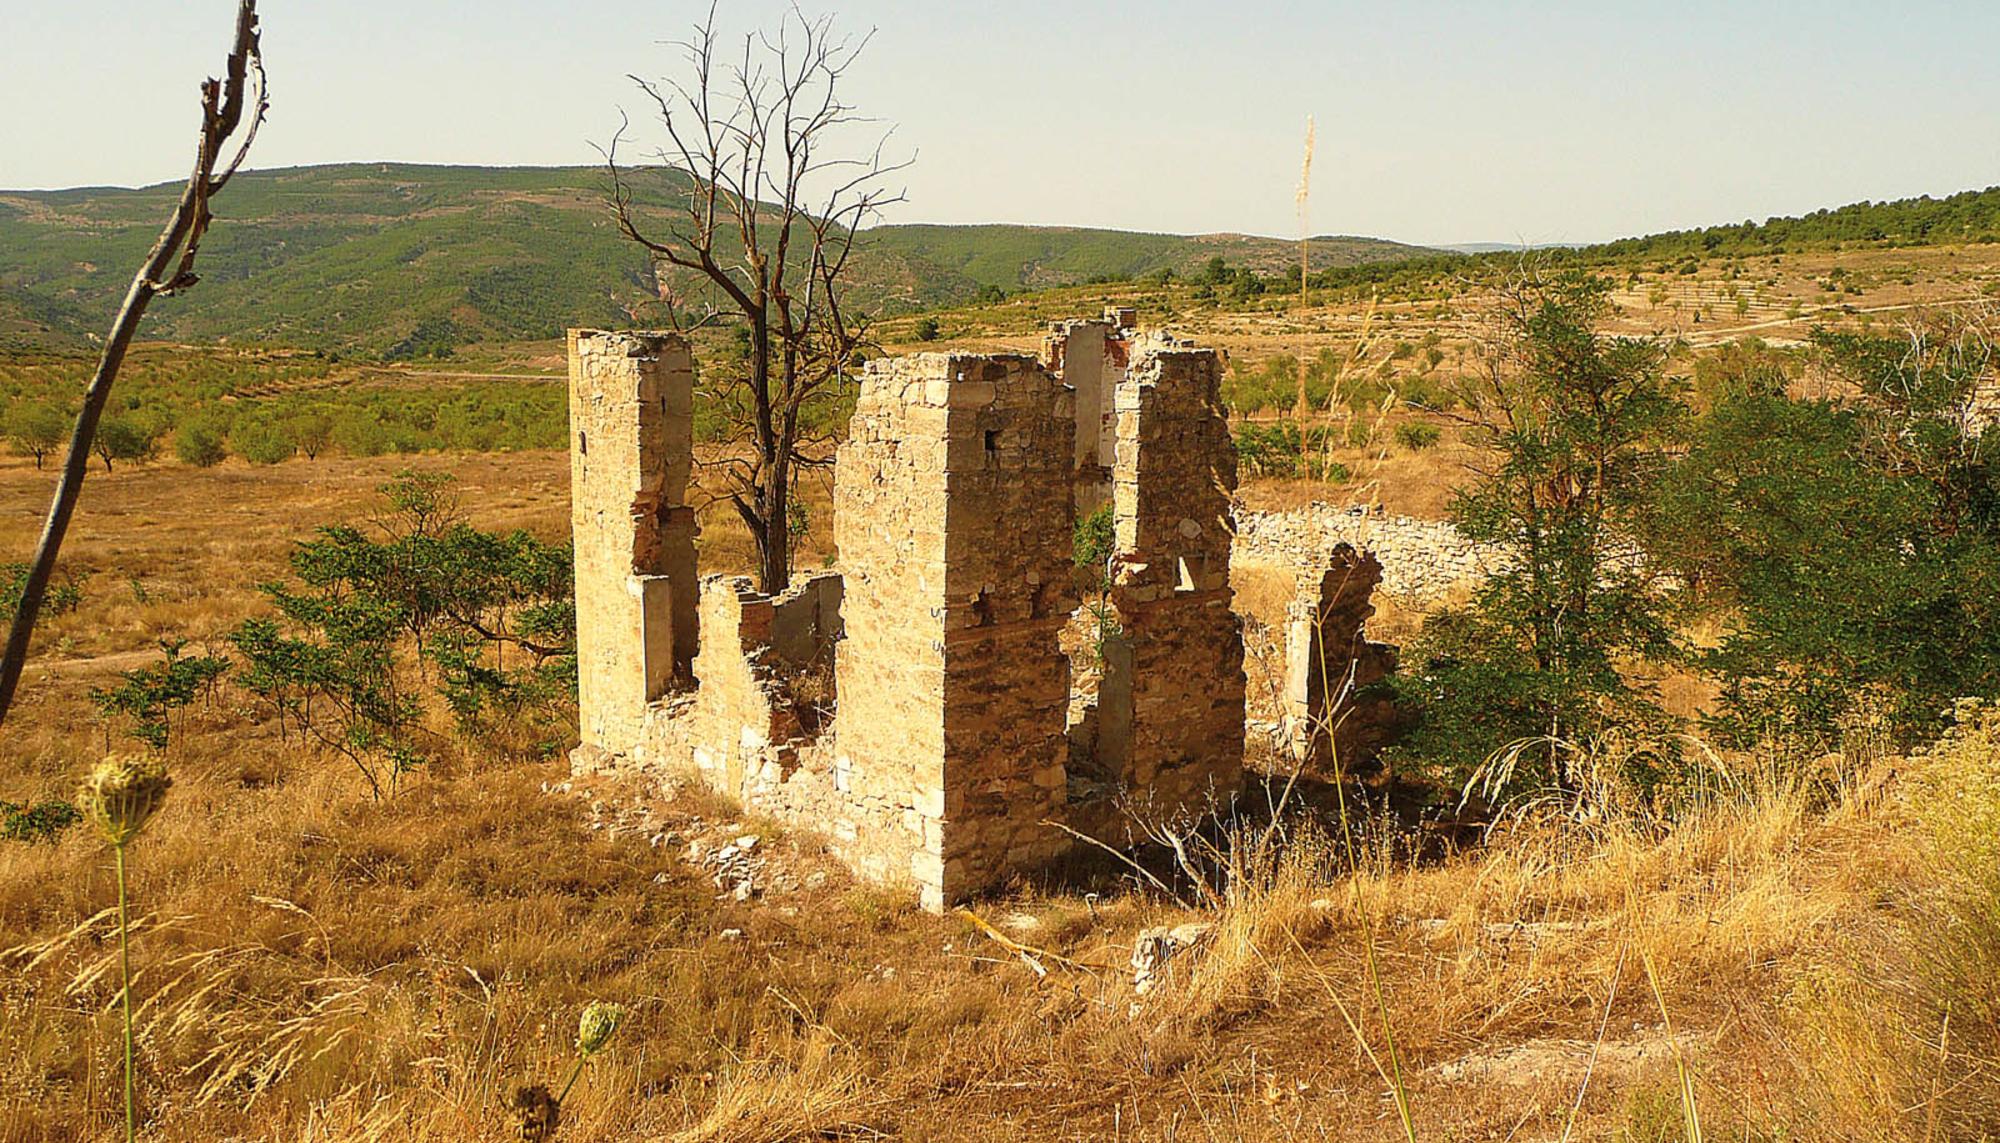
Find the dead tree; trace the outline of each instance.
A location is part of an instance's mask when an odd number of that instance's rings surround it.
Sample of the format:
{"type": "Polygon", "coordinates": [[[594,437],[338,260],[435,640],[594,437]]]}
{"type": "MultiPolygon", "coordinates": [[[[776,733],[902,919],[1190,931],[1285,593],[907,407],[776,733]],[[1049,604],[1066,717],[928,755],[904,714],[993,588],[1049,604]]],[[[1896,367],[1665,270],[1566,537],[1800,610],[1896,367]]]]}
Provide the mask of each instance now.
{"type": "Polygon", "coordinates": [[[630,77],[654,104],[668,141],[649,168],[620,167],[618,152],[624,125],[604,153],[612,184],[612,207],[621,232],[647,250],[671,323],[680,331],[721,319],[740,323],[746,342],[741,362],[710,362],[703,392],[724,414],[727,436],[703,470],[721,474],[717,494],[730,502],[756,540],[760,589],[776,593],[787,585],[791,569],[792,501],[801,472],[830,465],[829,439],[812,423],[812,413],[836,395],[840,380],[866,338],[867,320],[844,304],[846,279],[860,228],[901,195],[883,190],[883,178],[909,164],[884,162],[885,131],[866,149],[844,146],[851,134],[869,123],[838,97],[840,82],[868,40],[838,36],[829,17],[810,21],[793,9],[775,33],[745,36],[739,58],[722,61],[713,8],[679,47],[689,70],[685,78],[653,82],[630,77]],[[635,179],[660,178],[671,187],[668,208],[648,212],[635,202],[635,179]]]}
{"type": "Polygon", "coordinates": [[[209,201],[226,186],[246,157],[268,107],[255,0],[241,0],[223,79],[206,79],[200,89],[201,121],[193,169],[167,224],[135,276],[115,318],[73,429],[55,494],[14,615],[0,669],[0,723],[6,719],[27,657],[35,623],[81,490],[100,419],[127,350],[153,297],[189,289],[198,281],[194,268],[200,244],[212,220],[209,201]],[[235,147],[225,162],[225,148],[235,147]]]}

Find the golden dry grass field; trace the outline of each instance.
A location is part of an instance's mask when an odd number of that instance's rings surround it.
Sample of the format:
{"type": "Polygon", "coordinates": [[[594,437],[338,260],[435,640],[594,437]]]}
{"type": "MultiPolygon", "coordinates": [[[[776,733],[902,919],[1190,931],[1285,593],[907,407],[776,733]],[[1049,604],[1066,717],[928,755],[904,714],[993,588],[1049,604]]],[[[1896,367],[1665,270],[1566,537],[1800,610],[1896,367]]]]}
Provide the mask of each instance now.
{"type": "MultiPolygon", "coordinates": [[[[1347,840],[1299,827],[1268,867],[1211,908],[1181,908],[1088,870],[1063,883],[1024,883],[976,908],[1014,946],[851,882],[809,833],[757,822],[694,790],[568,789],[565,765],[456,754],[375,803],[349,765],[282,740],[269,714],[229,684],[190,711],[168,754],[175,785],[156,822],[132,849],[142,1137],[157,1140],[502,1140],[516,1137],[501,1096],[525,1078],[559,1079],[581,1006],[595,998],[627,1005],[629,1022],[565,1103],[562,1139],[1666,1140],[1686,1138],[1683,1086],[1708,1139],[1959,1138],[1994,1112],[1993,1033],[1965,1011],[1939,1028],[1937,947],[1970,873],[1946,828],[1977,828],[1996,753],[1983,736],[1932,761],[1870,760],[1869,781],[1829,790],[1775,782],[1743,760],[1693,817],[1671,828],[1611,806],[1585,826],[1502,835],[1486,847],[1415,862],[1379,823],[1354,821],[1352,878],[1347,840]],[[1145,998],[1134,996],[1127,961],[1142,926],[1213,922],[1213,940],[1145,998]],[[727,899],[688,853],[758,833],[770,889],[748,903],[727,899]]],[[[23,802],[66,793],[107,742],[86,695],[172,637],[201,647],[262,606],[255,588],[316,525],[365,517],[376,485],[406,464],[453,472],[475,523],[560,536],[567,516],[565,458],[523,452],[190,468],[169,462],[92,473],[66,559],[88,574],[81,608],[49,622],[0,753],[0,795],[23,802]]],[[[110,1140],[121,1130],[110,852],[79,828],[52,844],[0,844],[0,1141],[110,1140]]],[[[50,476],[15,460],[0,466],[0,550],[27,551],[50,476]]],[[[711,569],[748,555],[718,516],[703,540],[711,569]]]]}
{"type": "MultiPolygon", "coordinates": [[[[525,1079],[559,1080],[584,1003],[618,1001],[631,1018],[565,1104],[561,1139],[1676,1140],[1981,1139],[2000,1115],[1993,979],[2000,979],[2000,751],[1981,729],[1923,759],[1848,758],[1840,782],[1789,778],[1756,757],[1720,759],[1697,811],[1669,825],[1608,794],[1584,822],[1509,830],[1441,850],[1369,816],[1288,826],[1280,845],[1245,843],[1257,869],[1217,902],[1171,903],[1088,864],[977,904],[989,931],[854,884],[810,833],[754,820],[697,790],[572,786],[564,764],[454,749],[377,803],[348,762],[300,746],[245,692],[227,682],[189,709],[167,752],[175,787],[132,856],[143,1138],[162,1140],[515,1139],[502,1096],[525,1079]],[[1134,994],[1128,960],[1141,928],[1212,923],[1212,937],[1144,998],[1134,994]],[[762,897],[731,900],[695,856],[753,832],[767,869],[762,897]]],[[[163,640],[217,648],[316,526],[368,519],[380,484],[405,467],[450,472],[474,524],[562,539],[568,520],[566,457],[521,451],[188,467],[171,461],[92,471],[64,563],[84,576],[81,606],[47,621],[0,749],[0,798],[26,804],[64,795],[119,736],[97,716],[88,691],[157,656],[163,640]]],[[[51,844],[0,840],[0,1143],[116,1138],[122,1127],[111,854],[83,828],[51,844]]],[[[2000,246],[1753,258],[1623,279],[1617,329],[1680,335],[1694,351],[1744,334],[1793,343],[1816,321],[1882,328],[1909,306],[1983,295],[2000,272],[2000,246]]],[[[1117,286],[1111,299],[1229,352],[1238,371],[1280,355],[1353,354],[1392,382],[1469,368],[1472,309],[1451,299],[1218,309],[1171,290],[1117,286]]],[[[1440,516],[1475,451],[1434,413],[1393,407],[1385,421],[1432,420],[1447,430],[1438,446],[1342,445],[1346,482],[1248,480],[1249,507],[1366,500],[1415,515],[1440,516]]],[[[1107,288],[1061,290],[942,316],[944,344],[1032,350],[1049,318],[1095,312],[1107,288]]],[[[0,554],[25,557],[53,476],[13,457],[0,463],[0,554]]],[[[559,350],[530,343],[463,354],[449,374],[561,377],[559,350]]],[[[704,517],[704,570],[747,568],[749,541],[725,509],[704,517]]],[[[811,485],[805,564],[831,557],[825,488],[811,485]]],[[[1245,577],[1239,606],[1269,624],[1283,608],[1285,587],[1245,577]]],[[[421,371],[353,369],[318,384],[423,384],[421,371]]],[[[927,348],[904,321],[884,326],[889,352],[927,348]]],[[[1420,618],[1386,604],[1377,629],[1407,634],[1420,618]]]]}

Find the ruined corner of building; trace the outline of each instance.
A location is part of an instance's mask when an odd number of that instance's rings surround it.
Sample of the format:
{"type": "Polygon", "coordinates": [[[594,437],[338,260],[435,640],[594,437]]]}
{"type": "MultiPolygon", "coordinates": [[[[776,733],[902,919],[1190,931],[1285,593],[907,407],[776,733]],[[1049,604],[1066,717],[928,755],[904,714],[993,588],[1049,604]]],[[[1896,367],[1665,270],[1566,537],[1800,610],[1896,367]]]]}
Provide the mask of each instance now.
{"type": "MultiPolygon", "coordinates": [[[[663,769],[692,774],[750,810],[813,829],[864,879],[910,890],[933,911],[1051,862],[1135,804],[1162,815],[1225,808],[1243,781],[1245,700],[1244,641],[1228,578],[1236,471],[1216,351],[1138,329],[1132,310],[1110,309],[1104,318],[1053,325],[1040,355],[934,352],[868,362],[834,467],[834,534],[840,570],[800,573],[782,595],[761,594],[747,578],[699,575],[688,487],[693,457],[693,366],[687,343],[674,335],[573,330],[568,340],[581,741],[572,759],[578,771],[663,769]],[[1081,609],[1073,556],[1076,519],[1109,503],[1116,541],[1102,605],[1081,609]],[[1093,631],[1076,636],[1086,609],[1093,631]]],[[[1334,586],[1331,620],[1343,625],[1352,601],[1334,586]]]]}

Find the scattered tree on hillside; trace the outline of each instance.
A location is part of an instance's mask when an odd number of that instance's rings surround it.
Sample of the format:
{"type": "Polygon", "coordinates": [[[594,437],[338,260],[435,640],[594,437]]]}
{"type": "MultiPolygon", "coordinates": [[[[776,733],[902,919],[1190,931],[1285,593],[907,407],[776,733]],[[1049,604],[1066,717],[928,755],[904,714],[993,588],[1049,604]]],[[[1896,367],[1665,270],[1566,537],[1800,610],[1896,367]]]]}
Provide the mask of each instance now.
{"type": "Polygon", "coordinates": [[[116,316],[79,412],[55,495],[12,624],[0,669],[0,722],[5,719],[26,660],[34,628],[71,517],[74,512],[112,386],[143,315],[154,297],[190,288],[199,280],[194,270],[199,247],[212,221],[210,199],[223,190],[244,161],[267,109],[265,80],[254,0],[241,0],[223,79],[208,79],[201,85],[201,118],[194,168],[161,235],[137,271],[116,316]],[[224,154],[233,141],[234,155],[224,154]]]}
{"type": "Polygon", "coordinates": [[[861,226],[902,195],[883,190],[883,178],[907,165],[884,160],[882,137],[868,150],[851,145],[852,134],[868,122],[838,95],[844,78],[868,40],[838,36],[830,19],[788,15],[775,33],[745,36],[739,54],[720,43],[713,8],[682,44],[688,75],[655,83],[632,77],[655,107],[668,141],[657,153],[657,168],[684,185],[680,207],[657,214],[642,211],[633,199],[630,168],[622,167],[617,154],[624,127],[606,151],[617,224],[652,257],[672,322],[679,329],[728,316],[747,331],[742,360],[707,369],[702,380],[729,427],[715,465],[726,496],[757,541],[760,589],[771,593],[785,588],[790,576],[789,506],[800,472],[832,463],[823,434],[814,428],[813,407],[830,401],[866,337],[867,321],[844,304],[848,270],[861,226]]]}
{"type": "Polygon", "coordinates": [[[43,402],[17,403],[10,411],[7,422],[7,438],[17,451],[33,456],[37,469],[42,468],[45,457],[60,445],[68,427],[68,422],[62,412],[53,406],[43,402]]]}

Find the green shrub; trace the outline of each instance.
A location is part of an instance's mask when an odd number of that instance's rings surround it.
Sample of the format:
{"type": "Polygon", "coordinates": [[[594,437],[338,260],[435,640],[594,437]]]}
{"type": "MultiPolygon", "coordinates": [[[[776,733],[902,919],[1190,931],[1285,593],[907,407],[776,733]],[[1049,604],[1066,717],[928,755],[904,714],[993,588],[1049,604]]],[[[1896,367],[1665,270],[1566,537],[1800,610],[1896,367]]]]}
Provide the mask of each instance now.
{"type": "Polygon", "coordinates": [[[73,804],[58,800],[48,800],[31,807],[7,801],[0,801],[0,839],[30,842],[55,842],[63,832],[81,820],[82,814],[73,804]]]}
{"type": "MultiPolygon", "coordinates": [[[[52,578],[45,590],[39,616],[45,617],[74,611],[81,604],[83,577],[58,568],[58,575],[52,578]]],[[[18,608],[31,566],[24,562],[0,564],[0,619],[11,619],[18,608]]]]}
{"type": "Polygon", "coordinates": [[[206,420],[190,420],[182,424],[175,432],[174,443],[175,454],[183,462],[196,467],[212,467],[220,463],[227,455],[222,433],[206,420]]]}
{"type": "Polygon", "coordinates": [[[1399,424],[1394,431],[1394,438],[1399,445],[1412,452],[1422,452],[1434,447],[1442,437],[1440,427],[1426,422],[1412,421],[1399,424]]]}
{"type": "Polygon", "coordinates": [[[264,465],[276,464],[288,459],[298,450],[286,426],[261,418],[241,417],[231,426],[228,436],[230,447],[241,457],[253,464],[264,465]]]}
{"type": "Polygon", "coordinates": [[[1103,591],[1106,586],[1106,567],[1115,545],[1115,528],[1113,506],[1108,503],[1075,521],[1073,538],[1073,560],[1079,590],[1093,594],[1103,591]]]}

